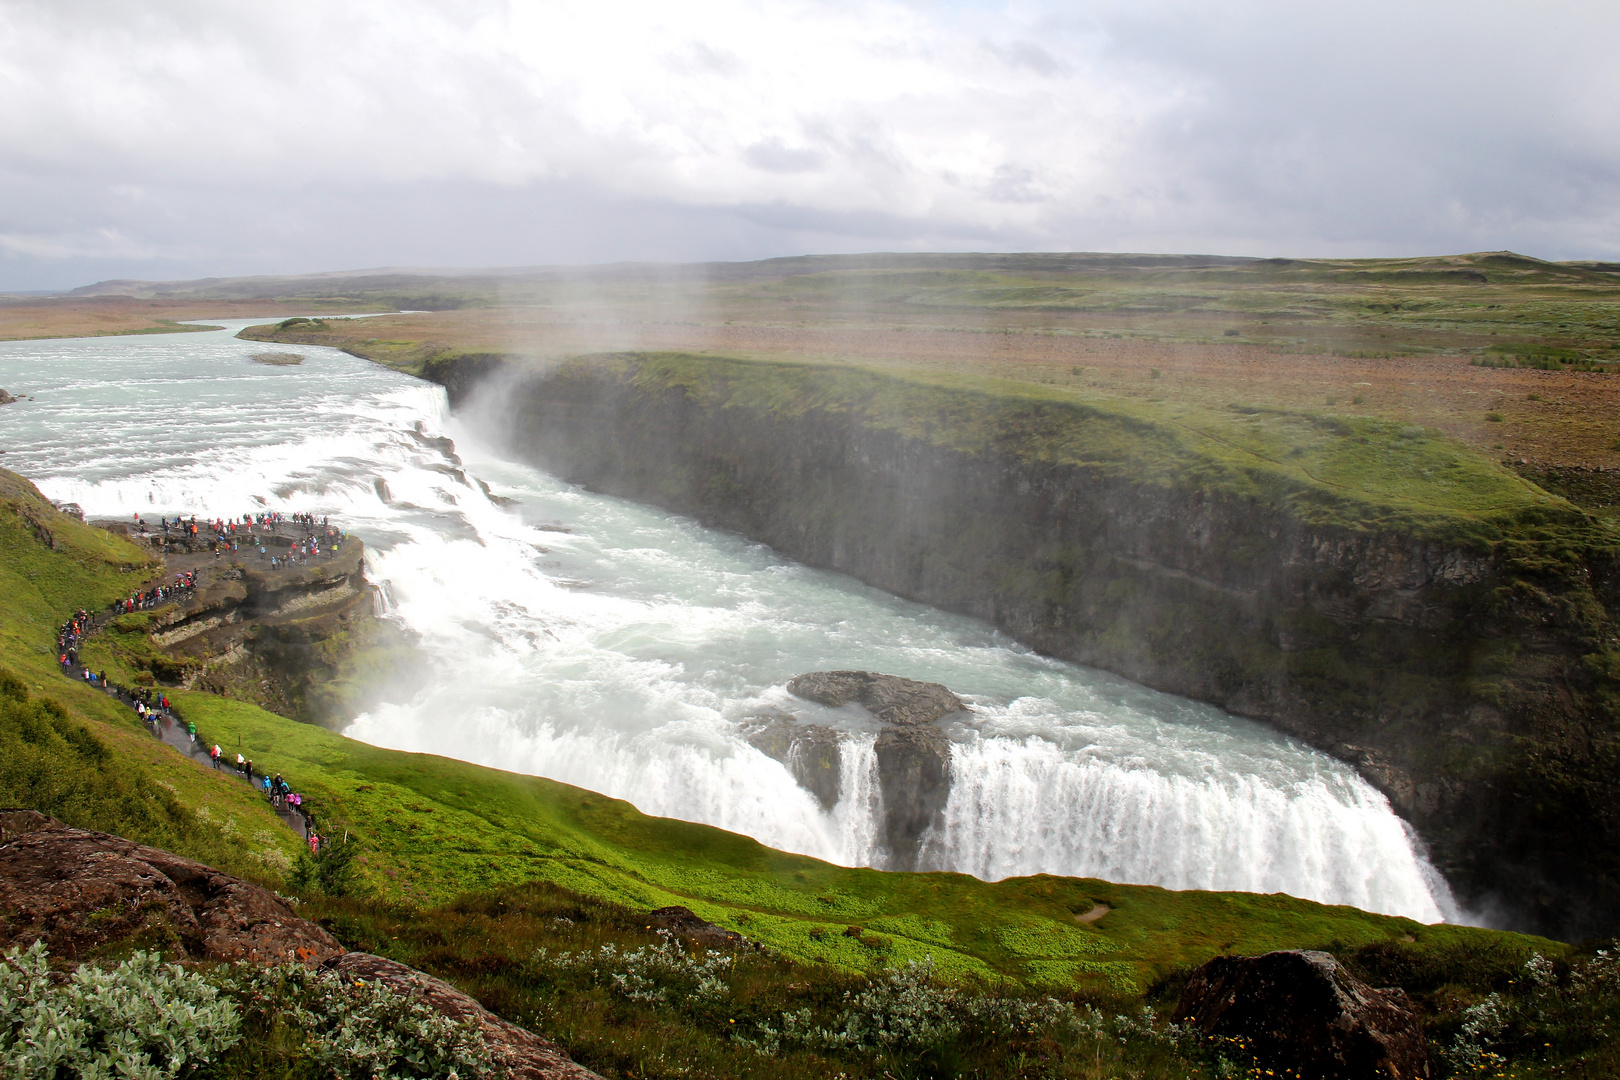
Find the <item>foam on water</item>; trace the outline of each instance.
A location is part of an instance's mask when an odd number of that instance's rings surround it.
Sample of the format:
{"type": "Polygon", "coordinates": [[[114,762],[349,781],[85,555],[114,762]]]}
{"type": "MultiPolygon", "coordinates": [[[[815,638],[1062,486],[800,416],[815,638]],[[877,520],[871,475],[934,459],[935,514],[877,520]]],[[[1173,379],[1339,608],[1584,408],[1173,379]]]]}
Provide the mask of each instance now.
{"type": "Polygon", "coordinates": [[[780,847],[851,865],[881,864],[881,803],[870,722],[848,710],[824,710],[788,697],[782,685],[800,671],[858,667],[946,683],[976,707],[971,722],[952,730],[954,783],[942,827],[925,839],[925,862],[990,878],[1047,871],[1177,887],[1278,891],[1433,921],[1456,914],[1447,891],[1386,799],[1339,762],[1219,710],[1030,653],[983,624],[902,601],[840,576],[786,562],[760,546],[645,507],[575,489],[486,449],[473,422],[448,415],[442,391],[332,350],[305,347],[302,367],[265,367],[248,359],[263,347],[225,332],[0,344],[0,385],[37,399],[0,410],[6,465],[92,515],[235,514],[262,508],[330,514],[368,542],[368,574],[382,585],[389,613],[421,636],[432,675],[410,699],[355,717],[348,733],[370,742],[538,774],[628,799],[647,812],[714,824],[780,847]],[[840,802],[830,812],[739,733],[749,716],[780,708],[846,730],[840,802]],[[443,470],[444,460],[411,432],[416,425],[453,438],[469,472],[519,501],[505,508],[443,470]]]}

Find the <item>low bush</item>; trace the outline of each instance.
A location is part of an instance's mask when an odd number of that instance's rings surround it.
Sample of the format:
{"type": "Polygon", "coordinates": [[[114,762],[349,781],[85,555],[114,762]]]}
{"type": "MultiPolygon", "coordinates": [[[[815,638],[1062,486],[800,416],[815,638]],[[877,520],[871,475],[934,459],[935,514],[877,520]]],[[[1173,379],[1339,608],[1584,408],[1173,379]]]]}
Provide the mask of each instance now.
{"type": "Polygon", "coordinates": [[[45,947],[38,941],[28,949],[12,948],[0,961],[0,1072],[15,1080],[54,1080],[58,1078],[138,1078],[142,1080],[167,1080],[216,1059],[241,1040],[241,1016],[232,1001],[202,977],[165,963],[154,953],[139,953],[110,969],[82,965],[62,984],[53,983],[45,947]]]}
{"type": "Polygon", "coordinates": [[[208,1077],[231,1078],[267,1075],[308,1077],[312,1080],[443,1080],[488,1080],[500,1074],[478,1026],[472,1021],[453,1021],[419,1001],[383,986],[291,964],[262,968],[244,964],[218,970],[214,977],[241,1006],[246,1037],[236,1051],[215,1061],[206,1072],[208,1077]]]}
{"type": "Polygon", "coordinates": [[[184,1075],[214,1080],[269,1076],[294,1080],[491,1080],[500,1074],[476,1022],[448,1019],[419,1000],[382,986],[294,964],[260,967],[246,963],[189,971],[142,951],[112,968],[81,965],[64,979],[53,978],[46,947],[38,941],[27,949],[13,948],[0,957],[0,1074],[11,1080],[169,1080],[184,1075]]]}

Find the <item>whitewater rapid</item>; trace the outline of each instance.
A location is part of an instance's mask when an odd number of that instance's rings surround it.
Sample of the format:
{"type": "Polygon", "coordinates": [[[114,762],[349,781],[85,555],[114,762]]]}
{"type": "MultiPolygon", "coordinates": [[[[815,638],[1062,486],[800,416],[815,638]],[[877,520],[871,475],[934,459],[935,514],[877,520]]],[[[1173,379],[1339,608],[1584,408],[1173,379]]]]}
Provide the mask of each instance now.
{"type": "Polygon", "coordinates": [[[875,780],[874,723],[854,709],[828,710],[788,696],[784,682],[805,671],[856,667],[944,683],[974,706],[969,719],[951,728],[953,783],[942,827],[924,838],[923,863],[991,879],[1043,872],[1166,886],[1276,892],[1433,921],[1459,916],[1449,893],[1385,798],[1342,763],[1221,710],[1032,653],[982,623],[896,599],[839,575],[790,563],[761,546],[676,516],[572,487],[490,450],[474,420],[449,414],[442,390],[336,351],[299,345],[303,365],[277,368],[250,361],[267,346],[232,338],[242,320],[219,332],[0,344],[0,387],[35,398],[0,410],[1,463],[92,516],[173,513],[229,515],[266,508],[330,515],[368,543],[368,576],[379,585],[387,613],[421,637],[425,677],[349,724],[348,735],[382,746],[429,752],[560,780],[626,799],[646,812],[708,823],[844,865],[882,865],[881,793],[875,780]],[[839,802],[829,811],[742,734],[749,719],[775,710],[846,731],[839,802]],[[420,435],[451,437],[468,473],[514,502],[502,505],[459,477],[420,435]]]}

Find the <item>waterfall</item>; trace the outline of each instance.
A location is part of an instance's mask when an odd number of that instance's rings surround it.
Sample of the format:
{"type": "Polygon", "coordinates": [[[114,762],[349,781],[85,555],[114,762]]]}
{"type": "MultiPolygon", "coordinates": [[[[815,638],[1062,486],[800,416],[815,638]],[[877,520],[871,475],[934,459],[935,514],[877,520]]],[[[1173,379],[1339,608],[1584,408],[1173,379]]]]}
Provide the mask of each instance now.
{"type": "Polygon", "coordinates": [[[1039,737],[980,739],[953,747],[953,782],[942,825],[924,841],[928,864],[989,879],[1046,872],[1173,888],[1277,892],[1433,922],[1456,913],[1448,895],[1436,896],[1409,834],[1380,793],[1346,773],[1323,772],[1280,786],[1249,774],[1194,778],[1097,759],[1079,759],[1039,737]]]}

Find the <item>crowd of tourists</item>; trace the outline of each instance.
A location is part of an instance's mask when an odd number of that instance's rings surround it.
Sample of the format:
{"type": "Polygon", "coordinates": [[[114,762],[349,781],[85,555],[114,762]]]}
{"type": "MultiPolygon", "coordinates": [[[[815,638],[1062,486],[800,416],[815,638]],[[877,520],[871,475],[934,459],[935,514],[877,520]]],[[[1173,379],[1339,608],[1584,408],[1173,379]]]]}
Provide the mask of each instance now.
{"type": "Polygon", "coordinates": [[[127,598],[114,601],[111,606],[112,614],[121,614],[161,607],[164,603],[194,592],[197,584],[196,570],[176,574],[173,585],[162,585],[138,592],[127,598]]]}
{"type": "MultiPolygon", "coordinates": [[[[244,514],[239,518],[162,517],[160,521],[166,550],[172,550],[172,542],[183,541],[187,550],[196,551],[198,546],[206,544],[216,558],[241,552],[244,545],[250,553],[257,546],[259,558],[275,568],[307,563],[337,549],[348,536],[345,532],[332,526],[327,517],[301,513],[260,512],[244,514]]],[[[145,520],[135,513],[133,524],[145,535],[148,527],[145,520]]]]}
{"type": "Polygon", "coordinates": [[[93,627],[93,622],[89,612],[80,609],[58,629],[57,648],[59,655],[59,663],[65,667],[78,665],[78,646],[93,627]]]}
{"type": "MultiPolygon", "coordinates": [[[[153,736],[163,740],[165,727],[182,723],[188,748],[192,753],[204,746],[213,769],[222,770],[233,767],[240,776],[262,793],[278,813],[295,815],[302,820],[303,830],[312,854],[318,854],[321,844],[314,813],[307,805],[303,796],[295,791],[280,773],[272,775],[261,772],[250,759],[239,753],[233,766],[228,766],[219,743],[211,744],[198,730],[194,721],[182,721],[170,699],[159,689],[148,687],[125,688],[109,681],[104,672],[94,673],[85,668],[84,679],[129,705],[153,736]]],[[[64,673],[75,678],[73,667],[64,665],[64,673]]]]}
{"type": "MultiPolygon", "coordinates": [[[[217,557],[223,550],[237,551],[241,543],[259,547],[259,555],[277,567],[331,553],[344,542],[347,534],[331,525],[327,518],[306,514],[266,513],[244,515],[239,519],[161,518],[165,538],[208,539],[217,557]],[[292,539],[277,534],[281,531],[293,532],[292,539]]],[[[58,628],[57,645],[59,663],[65,676],[83,681],[126,703],[153,735],[163,740],[165,731],[182,722],[168,696],[154,687],[125,688],[110,681],[105,673],[81,665],[80,645],[104,623],[82,608],[58,628]]],[[[184,721],[186,749],[190,754],[203,747],[214,769],[234,769],[266,797],[277,812],[299,818],[311,852],[318,855],[321,843],[313,811],[280,773],[261,773],[252,761],[238,752],[234,766],[226,761],[222,748],[198,734],[195,722],[184,721]]],[[[199,581],[196,569],[176,574],[174,582],[139,591],[110,603],[111,616],[155,608],[194,592],[199,581]]],[[[136,514],[135,525],[144,531],[147,525],[136,514]]]]}

